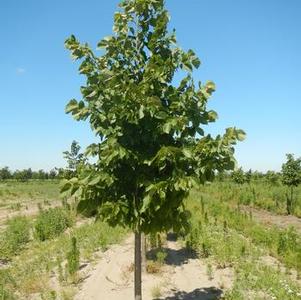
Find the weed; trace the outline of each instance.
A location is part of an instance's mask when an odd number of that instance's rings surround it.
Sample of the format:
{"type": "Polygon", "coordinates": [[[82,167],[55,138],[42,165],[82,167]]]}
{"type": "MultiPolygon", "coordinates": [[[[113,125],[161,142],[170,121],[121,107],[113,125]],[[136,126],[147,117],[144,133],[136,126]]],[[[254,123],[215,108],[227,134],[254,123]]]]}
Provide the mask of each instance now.
{"type": "Polygon", "coordinates": [[[161,287],[157,285],[151,288],[151,294],[152,298],[156,299],[161,297],[162,296],[161,287]]]}
{"type": "Polygon", "coordinates": [[[22,206],[21,207],[21,203],[19,202],[11,204],[10,209],[13,210],[20,211],[22,206]]]}
{"type": "Polygon", "coordinates": [[[165,251],[161,250],[159,250],[156,254],[156,259],[159,264],[159,265],[163,265],[167,256],[167,253],[165,251]]]}
{"type": "Polygon", "coordinates": [[[213,280],[214,276],[213,278],[213,269],[211,264],[209,262],[207,265],[207,271],[206,272],[209,280],[213,280]]]}
{"type": "Polygon", "coordinates": [[[8,220],[7,227],[2,235],[0,242],[0,258],[10,259],[21,251],[30,240],[30,227],[31,229],[30,223],[26,217],[18,216],[8,220]]]}
{"type": "Polygon", "coordinates": [[[71,276],[75,274],[78,270],[79,268],[79,264],[80,254],[79,250],[77,246],[77,241],[75,237],[72,237],[71,242],[71,248],[70,252],[67,253],[67,266],[68,272],[71,276]]]}

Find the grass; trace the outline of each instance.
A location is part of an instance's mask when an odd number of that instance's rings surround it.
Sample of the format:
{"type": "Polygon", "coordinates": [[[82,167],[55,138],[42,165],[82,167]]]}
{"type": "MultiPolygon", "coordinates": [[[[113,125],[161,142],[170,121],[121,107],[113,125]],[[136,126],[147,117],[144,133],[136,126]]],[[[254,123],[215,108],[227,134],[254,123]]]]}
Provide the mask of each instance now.
{"type": "Polygon", "coordinates": [[[39,203],[37,202],[46,203],[51,203],[52,201],[59,200],[59,180],[39,180],[37,181],[33,180],[26,182],[8,181],[4,182],[0,182],[0,207],[7,208],[14,210],[18,210],[22,207],[26,206],[27,203],[39,203]]]}
{"type": "Polygon", "coordinates": [[[234,209],[229,205],[212,196],[209,198],[206,187],[199,190],[193,190],[187,202],[187,206],[191,213],[191,229],[188,235],[186,235],[183,241],[189,247],[196,251],[207,263],[207,271],[208,277],[212,277],[212,266],[219,268],[231,267],[235,270],[234,287],[225,294],[225,299],[229,300],[250,299],[285,299],[292,300],[301,299],[301,290],[295,278],[287,272],[287,273],[280,271],[276,266],[263,263],[262,257],[272,255],[278,260],[278,264],[290,269],[301,270],[300,260],[301,248],[301,242],[300,238],[293,229],[281,230],[278,228],[269,228],[257,223],[246,214],[234,209]]]}
{"type": "MultiPolygon", "coordinates": [[[[286,200],[288,188],[280,183],[272,185],[262,180],[258,181],[252,181],[251,184],[244,184],[242,185],[236,184],[230,181],[221,182],[217,181],[203,188],[204,194],[213,195],[221,201],[231,203],[237,205],[248,205],[267,210],[279,214],[286,214],[286,200]]],[[[294,197],[295,201],[293,214],[301,218],[301,185],[294,189],[294,197]]]]}
{"type": "Polygon", "coordinates": [[[153,287],[152,286],[151,293],[152,298],[156,299],[161,297],[162,296],[161,287],[157,285],[153,287]]]}
{"type": "MultiPolygon", "coordinates": [[[[43,242],[35,240],[30,242],[27,248],[14,258],[12,262],[8,268],[3,270],[2,275],[0,272],[0,285],[4,286],[5,290],[16,295],[18,299],[26,298],[33,294],[37,293],[43,296],[47,294],[51,288],[50,279],[53,275],[53,271],[58,268],[58,262],[64,261],[70,249],[70,234],[63,234],[55,239],[43,242]],[[13,278],[14,282],[7,280],[7,278],[13,278]]],[[[106,249],[110,244],[120,242],[126,233],[126,230],[118,227],[114,228],[109,227],[106,223],[98,222],[91,224],[83,225],[72,230],[72,234],[77,240],[77,245],[80,252],[82,261],[93,260],[93,254],[100,249],[106,249]]]]}
{"type": "MultiPolygon", "coordinates": [[[[300,285],[297,284],[297,275],[301,276],[301,237],[293,228],[283,229],[258,223],[251,215],[240,210],[238,204],[250,205],[261,208],[280,214],[285,214],[285,186],[270,186],[262,182],[239,186],[229,182],[216,182],[192,191],[186,205],[191,214],[191,227],[189,233],[182,237],[183,246],[193,249],[205,263],[208,278],[212,279],[217,268],[230,268],[234,270],[233,287],[223,295],[226,300],[254,299],[293,300],[301,299],[300,285]],[[264,260],[265,257],[274,257],[276,263],[272,264],[264,260]]],[[[6,300],[19,299],[30,299],[34,293],[42,299],[72,299],[74,295],[73,283],[81,280],[71,276],[66,261],[70,257],[72,236],[76,239],[76,269],[78,269],[77,254],[81,256],[78,264],[96,259],[97,250],[105,250],[110,244],[120,242],[128,231],[119,227],[113,228],[100,221],[92,224],[85,224],[77,228],[71,227],[66,230],[67,225],[58,218],[59,228],[52,222],[53,218],[43,217],[42,227],[47,229],[49,224],[55,229],[49,240],[39,241],[36,237],[34,226],[45,212],[43,208],[35,221],[32,217],[12,219],[1,235],[0,256],[3,257],[4,244],[10,251],[6,257],[11,260],[7,267],[0,270],[0,299],[6,300]],[[59,290],[53,286],[53,280],[60,286],[59,290]],[[28,226],[31,226],[31,234],[28,235],[28,226]]],[[[9,182],[0,184],[0,206],[24,210],[30,202],[40,203],[44,207],[58,199],[58,181],[40,182],[9,182]]],[[[153,261],[148,261],[147,271],[151,273],[159,273],[166,257],[166,252],[158,251],[153,261]]],[[[163,238],[159,235],[150,236],[151,248],[161,248],[163,238]]],[[[295,215],[300,215],[300,187],[296,192],[296,204],[295,215]]],[[[153,297],[160,297],[161,289],[158,285],[152,288],[153,297]]]]}

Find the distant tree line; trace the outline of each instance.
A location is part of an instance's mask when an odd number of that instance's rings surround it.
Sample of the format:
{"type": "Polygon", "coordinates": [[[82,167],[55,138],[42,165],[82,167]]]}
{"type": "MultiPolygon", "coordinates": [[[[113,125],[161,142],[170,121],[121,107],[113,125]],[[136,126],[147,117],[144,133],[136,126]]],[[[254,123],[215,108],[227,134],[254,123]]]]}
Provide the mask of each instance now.
{"type": "Polygon", "coordinates": [[[286,162],[282,164],[281,172],[268,171],[264,173],[250,170],[246,172],[241,168],[239,168],[231,172],[217,174],[216,179],[219,181],[232,181],[235,183],[240,185],[245,184],[249,184],[252,182],[258,182],[256,181],[265,182],[272,186],[276,186],[282,184],[287,187],[286,198],[286,204],[287,214],[291,214],[293,213],[296,202],[295,188],[301,184],[301,158],[295,158],[293,154],[286,154],[286,162]]]}
{"type": "Polygon", "coordinates": [[[55,168],[49,171],[42,170],[34,171],[31,168],[20,170],[11,171],[7,166],[0,169],[0,181],[9,180],[25,181],[32,180],[41,180],[54,179],[58,179],[63,177],[63,173],[65,172],[63,168],[55,168]]]}
{"type": "Polygon", "coordinates": [[[67,164],[67,168],[54,168],[49,171],[42,170],[34,171],[31,168],[20,170],[11,171],[7,166],[0,168],[0,181],[9,180],[25,181],[32,180],[46,180],[61,179],[65,178],[69,179],[75,176],[81,166],[87,163],[87,161],[83,153],[79,153],[81,148],[77,142],[73,141],[70,148],[70,151],[64,151],[63,155],[66,160],[67,164]]]}

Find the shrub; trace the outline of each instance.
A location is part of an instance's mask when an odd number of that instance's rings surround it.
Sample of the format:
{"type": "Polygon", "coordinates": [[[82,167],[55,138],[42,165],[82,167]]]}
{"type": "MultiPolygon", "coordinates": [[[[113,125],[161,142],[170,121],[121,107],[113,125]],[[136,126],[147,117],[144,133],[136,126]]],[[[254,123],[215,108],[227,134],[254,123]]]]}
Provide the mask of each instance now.
{"type": "Polygon", "coordinates": [[[55,208],[51,208],[45,211],[41,211],[35,223],[35,234],[38,239],[42,241],[53,238],[57,236],[63,232],[72,225],[72,218],[70,214],[66,210],[62,208],[57,207],[55,208]]]}
{"type": "Polygon", "coordinates": [[[10,259],[12,256],[17,254],[24,248],[25,244],[29,242],[30,238],[30,223],[26,217],[19,216],[9,220],[7,224],[7,228],[5,230],[2,234],[2,237],[0,241],[0,257],[6,259],[10,259]]]}

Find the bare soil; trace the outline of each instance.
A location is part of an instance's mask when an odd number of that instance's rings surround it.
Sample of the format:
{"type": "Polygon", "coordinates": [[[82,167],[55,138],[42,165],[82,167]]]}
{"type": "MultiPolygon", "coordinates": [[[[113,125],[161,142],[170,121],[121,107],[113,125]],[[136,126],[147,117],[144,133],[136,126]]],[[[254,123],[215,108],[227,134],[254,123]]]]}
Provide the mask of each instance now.
{"type": "Polygon", "coordinates": [[[245,206],[241,206],[241,210],[248,212],[252,212],[252,215],[255,220],[266,225],[267,226],[276,226],[285,229],[290,227],[294,227],[295,228],[297,232],[301,234],[301,219],[295,216],[289,215],[284,215],[274,214],[266,210],[254,208],[255,207],[245,206]]]}
{"type": "MultiPolygon", "coordinates": [[[[225,290],[231,288],[234,275],[231,268],[217,269],[213,267],[211,276],[208,275],[206,263],[179,246],[176,241],[167,241],[166,248],[167,253],[166,264],[163,265],[159,273],[155,274],[143,273],[143,299],[148,300],[152,299],[169,300],[181,299],[183,300],[198,299],[203,300],[220,299],[225,290]]],[[[115,245],[105,252],[101,254],[101,260],[93,267],[87,267],[82,270],[81,276],[83,280],[79,286],[79,290],[74,300],[125,300],[134,298],[133,264],[134,250],[134,240],[132,235],[123,243],[119,245],[115,245]]]]}

